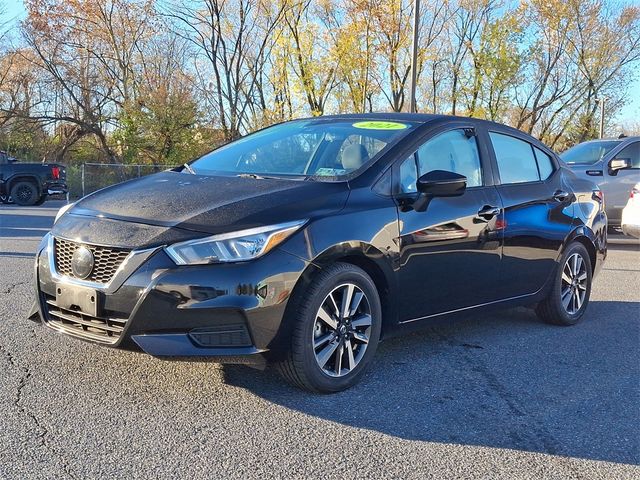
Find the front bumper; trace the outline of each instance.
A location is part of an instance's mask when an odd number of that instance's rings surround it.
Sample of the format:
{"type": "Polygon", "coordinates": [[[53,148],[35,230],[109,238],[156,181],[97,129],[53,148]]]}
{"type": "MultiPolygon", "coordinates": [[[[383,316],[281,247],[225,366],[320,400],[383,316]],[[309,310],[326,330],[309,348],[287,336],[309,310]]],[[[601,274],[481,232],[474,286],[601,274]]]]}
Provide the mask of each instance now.
{"type": "Polygon", "coordinates": [[[277,249],[262,257],[251,262],[177,267],[161,248],[149,249],[127,259],[108,285],[96,285],[59,275],[54,268],[52,236],[48,235],[43,242],[36,261],[37,297],[40,316],[44,324],[61,333],[108,346],[143,350],[151,355],[163,357],[217,357],[228,358],[260,354],[277,350],[286,334],[281,327],[287,302],[307,263],[297,257],[277,249]],[[100,305],[99,312],[94,316],[85,313],[75,305],[61,304],[56,295],[60,288],[68,288],[95,293],[100,305]]]}

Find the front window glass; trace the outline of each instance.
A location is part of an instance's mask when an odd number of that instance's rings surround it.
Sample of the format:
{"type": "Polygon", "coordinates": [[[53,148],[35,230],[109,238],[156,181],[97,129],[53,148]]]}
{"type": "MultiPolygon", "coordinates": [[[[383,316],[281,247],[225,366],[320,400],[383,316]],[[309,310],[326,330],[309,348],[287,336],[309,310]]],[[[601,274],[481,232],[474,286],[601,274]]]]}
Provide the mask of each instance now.
{"type": "Polygon", "coordinates": [[[413,154],[403,161],[400,166],[400,187],[402,193],[417,193],[417,181],[418,177],[416,159],[414,154],[413,154]]]}
{"type": "Polygon", "coordinates": [[[584,164],[589,165],[594,164],[601,160],[607,153],[618,145],[620,141],[593,141],[579,144],[571,148],[560,155],[561,159],[568,164],[584,164]]]}
{"type": "Polygon", "coordinates": [[[440,134],[423,144],[418,151],[418,168],[420,176],[434,170],[441,170],[453,172],[466,176],[467,180],[467,187],[473,187],[482,185],[482,173],[479,153],[475,136],[468,136],[463,129],[457,129],[440,134]]]}
{"type": "Polygon", "coordinates": [[[624,148],[621,152],[616,155],[616,159],[627,159],[631,160],[632,167],[630,167],[635,169],[640,168],[640,142],[636,142],[624,148]]]}
{"type": "Polygon", "coordinates": [[[189,165],[198,174],[252,174],[266,176],[322,177],[337,178],[344,177],[359,169],[370,162],[386,147],[406,135],[414,128],[415,124],[408,122],[382,121],[343,121],[317,119],[291,122],[277,125],[255,133],[212,151],[189,165]]]}

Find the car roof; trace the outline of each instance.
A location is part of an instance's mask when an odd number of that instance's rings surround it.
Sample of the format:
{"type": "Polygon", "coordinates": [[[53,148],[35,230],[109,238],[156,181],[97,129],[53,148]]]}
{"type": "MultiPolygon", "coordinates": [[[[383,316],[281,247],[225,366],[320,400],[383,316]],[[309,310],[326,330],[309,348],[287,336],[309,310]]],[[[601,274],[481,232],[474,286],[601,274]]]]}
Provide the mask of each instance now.
{"type": "Polygon", "coordinates": [[[348,120],[353,119],[388,120],[405,121],[423,123],[433,122],[437,120],[463,120],[490,125],[494,125],[500,127],[512,128],[507,125],[478,118],[453,115],[418,113],[396,112],[372,112],[370,113],[336,114],[334,115],[324,115],[320,117],[311,117],[318,119],[333,119],[337,120],[344,119],[348,120]]]}
{"type": "Polygon", "coordinates": [[[594,139],[586,141],[576,144],[576,145],[592,143],[607,142],[616,142],[621,143],[631,141],[635,141],[640,140],[640,136],[624,136],[626,137],[618,138],[610,138],[594,139]]]}

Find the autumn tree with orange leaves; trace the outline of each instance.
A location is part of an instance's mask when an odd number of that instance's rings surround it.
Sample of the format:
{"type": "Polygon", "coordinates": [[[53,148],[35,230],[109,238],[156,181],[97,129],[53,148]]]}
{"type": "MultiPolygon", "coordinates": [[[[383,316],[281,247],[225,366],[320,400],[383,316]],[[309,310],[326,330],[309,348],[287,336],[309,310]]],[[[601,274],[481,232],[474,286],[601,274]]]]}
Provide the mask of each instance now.
{"type": "MultiPolygon", "coordinates": [[[[23,22],[10,24],[9,36],[0,18],[0,146],[32,159],[41,157],[70,162],[92,159],[108,162],[179,164],[219,144],[273,123],[299,117],[332,113],[406,110],[410,73],[412,0],[274,0],[25,0],[27,15],[23,22]]],[[[475,116],[509,124],[535,135],[558,150],[595,136],[599,115],[596,100],[606,96],[608,120],[629,100],[629,87],[640,73],[640,7],[629,0],[552,0],[435,0],[423,4],[419,21],[417,104],[420,112],[475,116]]]]}

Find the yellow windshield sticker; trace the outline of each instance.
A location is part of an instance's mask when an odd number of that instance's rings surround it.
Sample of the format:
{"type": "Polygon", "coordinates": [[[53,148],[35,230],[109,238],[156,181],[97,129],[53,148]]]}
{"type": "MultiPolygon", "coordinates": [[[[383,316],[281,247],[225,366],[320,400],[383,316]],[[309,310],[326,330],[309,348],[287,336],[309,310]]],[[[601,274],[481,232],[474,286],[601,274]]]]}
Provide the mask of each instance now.
{"type": "Polygon", "coordinates": [[[387,121],[362,121],[362,122],[353,123],[353,127],[358,128],[364,129],[385,130],[399,130],[408,128],[408,126],[402,123],[387,121]]]}

